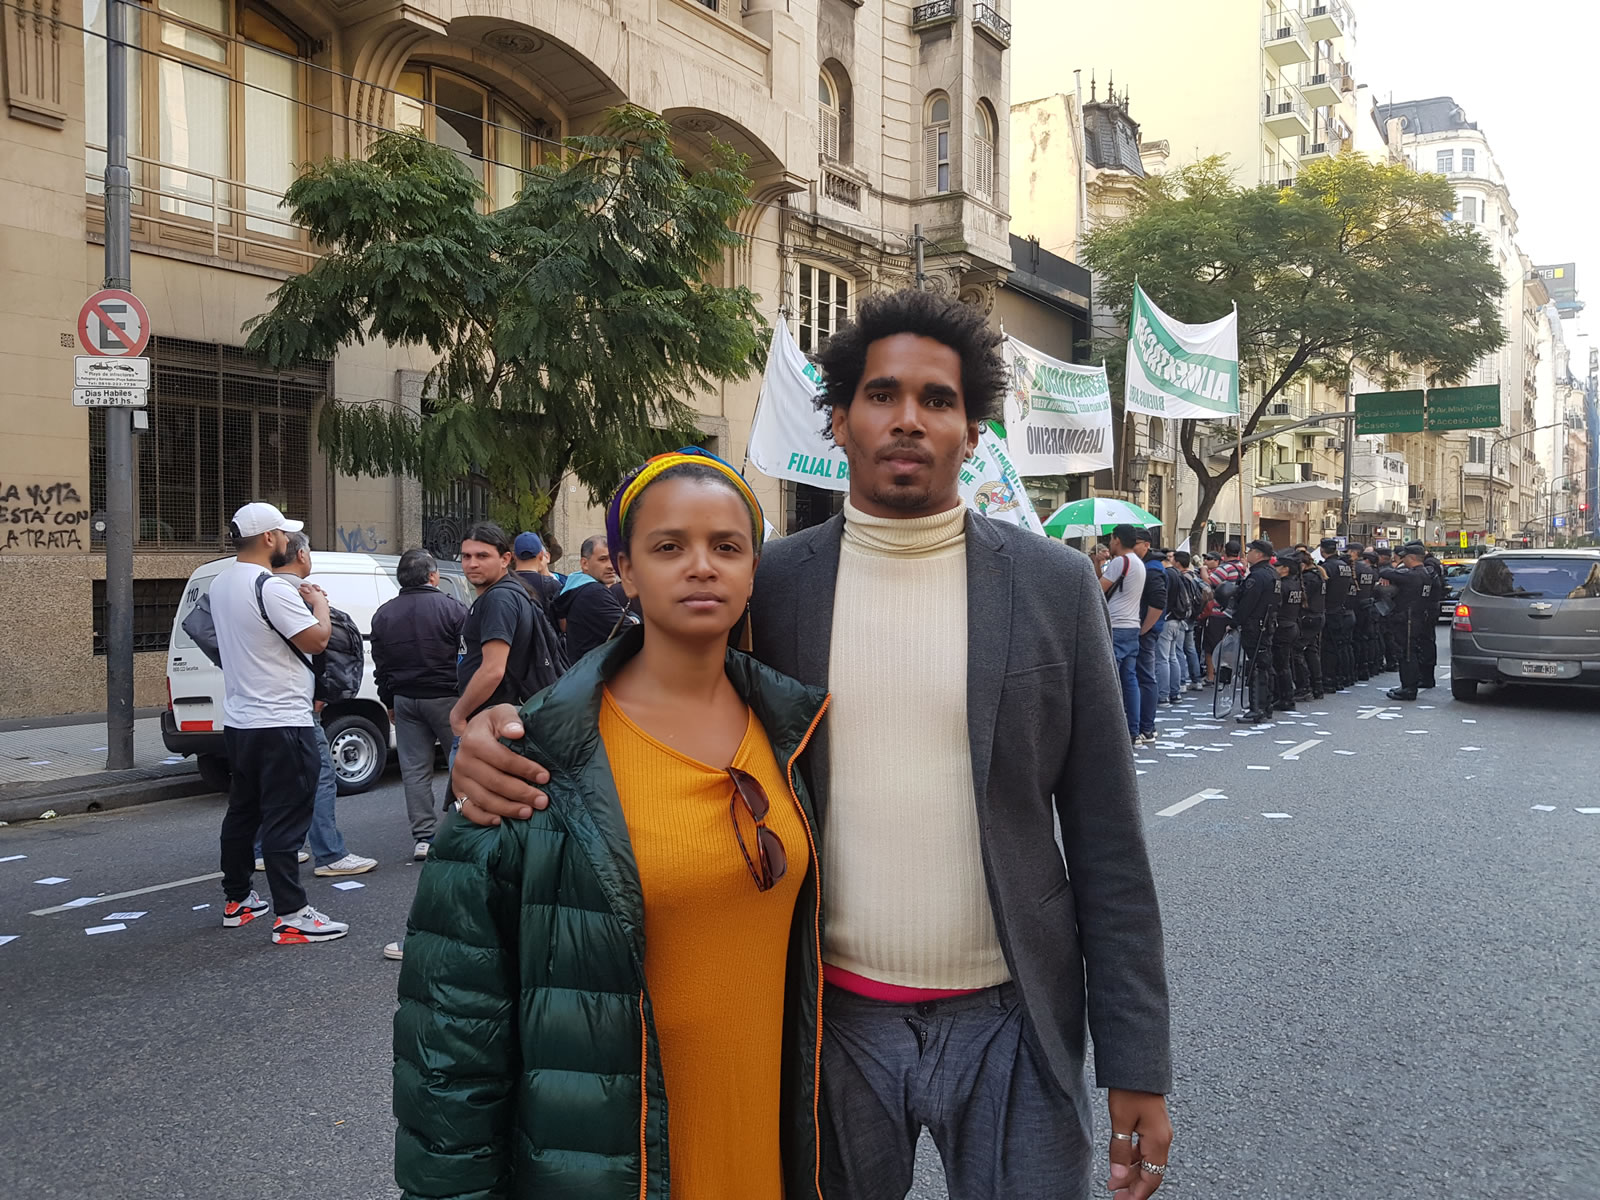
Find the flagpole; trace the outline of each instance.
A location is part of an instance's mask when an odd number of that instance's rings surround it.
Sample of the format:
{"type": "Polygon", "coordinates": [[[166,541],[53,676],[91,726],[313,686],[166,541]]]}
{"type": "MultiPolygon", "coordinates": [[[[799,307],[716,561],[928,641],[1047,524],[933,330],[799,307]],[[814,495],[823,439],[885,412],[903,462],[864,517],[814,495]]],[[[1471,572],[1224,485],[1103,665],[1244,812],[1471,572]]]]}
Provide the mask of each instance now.
{"type": "MultiPolygon", "coordinates": [[[[1239,387],[1236,381],[1235,390],[1238,441],[1237,446],[1238,469],[1237,474],[1237,493],[1240,527],[1240,542],[1242,555],[1244,545],[1248,539],[1248,528],[1246,523],[1244,491],[1244,419],[1242,399],[1239,387]]],[[[1237,317],[1238,305],[1235,301],[1232,306],[1235,319],[1235,331],[1237,328],[1237,317]]]]}

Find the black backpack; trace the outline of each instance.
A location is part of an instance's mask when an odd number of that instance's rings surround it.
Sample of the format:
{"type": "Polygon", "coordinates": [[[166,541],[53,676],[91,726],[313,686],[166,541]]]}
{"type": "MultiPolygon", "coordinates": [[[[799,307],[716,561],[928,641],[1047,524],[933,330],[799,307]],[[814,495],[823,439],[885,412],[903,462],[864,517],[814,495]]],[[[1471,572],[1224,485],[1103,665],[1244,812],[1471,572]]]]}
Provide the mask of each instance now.
{"type": "MultiPolygon", "coordinates": [[[[275,627],[268,617],[264,606],[263,589],[270,575],[262,574],[256,580],[256,600],[263,620],[283,640],[290,650],[315,676],[315,699],[329,702],[352,698],[358,694],[364,678],[365,666],[363,639],[358,627],[348,613],[330,606],[330,638],[326,649],[310,659],[275,627]]],[[[194,607],[182,622],[182,629],[213,664],[222,667],[214,620],[207,593],[199,597],[194,607]]]]}

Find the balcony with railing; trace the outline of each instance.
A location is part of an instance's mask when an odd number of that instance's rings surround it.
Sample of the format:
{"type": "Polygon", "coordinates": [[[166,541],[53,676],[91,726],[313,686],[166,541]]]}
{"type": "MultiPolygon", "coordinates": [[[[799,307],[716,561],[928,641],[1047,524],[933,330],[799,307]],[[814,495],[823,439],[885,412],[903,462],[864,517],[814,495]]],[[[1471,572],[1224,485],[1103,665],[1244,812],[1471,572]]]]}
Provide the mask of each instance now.
{"type": "Polygon", "coordinates": [[[824,162],[821,169],[821,190],[825,198],[848,209],[859,211],[862,205],[863,184],[848,167],[832,162],[824,162]]]}
{"type": "Polygon", "coordinates": [[[1279,139],[1308,136],[1311,132],[1310,108],[1298,88],[1287,84],[1264,92],[1263,123],[1272,136],[1279,139]]]}
{"type": "Polygon", "coordinates": [[[997,10],[985,3],[976,3],[973,8],[972,23],[977,32],[985,36],[1003,49],[1009,47],[1011,40],[1011,24],[1000,16],[997,10]]]}
{"type": "Polygon", "coordinates": [[[1353,29],[1354,21],[1350,8],[1341,0],[1308,0],[1304,12],[1304,24],[1308,36],[1317,41],[1330,40],[1345,36],[1353,29]]]}
{"type": "Polygon", "coordinates": [[[1349,148],[1351,131],[1342,121],[1336,118],[1327,122],[1326,126],[1313,135],[1317,140],[1301,138],[1300,160],[1304,163],[1336,155],[1349,148]]]}
{"type": "Polygon", "coordinates": [[[930,2],[917,5],[912,9],[911,28],[915,31],[922,31],[953,23],[957,14],[957,0],[930,0],[930,2]]]}
{"type": "MultiPolygon", "coordinates": [[[[127,155],[133,185],[130,232],[133,242],[281,271],[301,272],[320,256],[303,228],[294,223],[283,206],[283,193],[273,189],[136,154],[127,155]]],[[[85,170],[90,232],[104,236],[103,174],[85,170]]],[[[87,149],[104,154],[105,147],[88,144],[87,149]]]]}
{"type": "Polygon", "coordinates": [[[1281,67],[1293,66],[1310,61],[1312,56],[1312,43],[1307,33],[1304,21],[1298,13],[1288,9],[1267,15],[1263,27],[1263,45],[1270,58],[1281,67]]]}
{"type": "Polygon", "coordinates": [[[1305,396],[1287,397],[1281,395],[1274,398],[1263,411],[1259,427],[1264,430],[1308,419],[1315,414],[1309,399],[1305,396]]]}
{"type": "Polygon", "coordinates": [[[1354,81],[1345,62],[1324,62],[1307,67],[1302,77],[1302,94],[1313,108],[1327,107],[1340,104],[1346,92],[1353,90],[1354,81]]]}

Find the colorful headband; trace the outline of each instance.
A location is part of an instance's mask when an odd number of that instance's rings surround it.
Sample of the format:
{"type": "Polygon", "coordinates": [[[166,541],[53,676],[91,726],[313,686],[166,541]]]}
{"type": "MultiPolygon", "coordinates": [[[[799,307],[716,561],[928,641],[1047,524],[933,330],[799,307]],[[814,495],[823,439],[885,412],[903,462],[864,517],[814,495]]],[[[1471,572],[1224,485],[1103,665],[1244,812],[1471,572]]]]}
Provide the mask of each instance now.
{"type": "Polygon", "coordinates": [[[741,474],[726,461],[698,447],[685,447],[676,451],[655,456],[626,476],[610,502],[606,522],[609,543],[614,551],[623,545],[622,529],[631,506],[648,485],[670,469],[684,465],[697,465],[711,468],[725,475],[734,485],[750,510],[756,551],[760,551],[764,534],[764,517],[760,504],[741,474]]]}

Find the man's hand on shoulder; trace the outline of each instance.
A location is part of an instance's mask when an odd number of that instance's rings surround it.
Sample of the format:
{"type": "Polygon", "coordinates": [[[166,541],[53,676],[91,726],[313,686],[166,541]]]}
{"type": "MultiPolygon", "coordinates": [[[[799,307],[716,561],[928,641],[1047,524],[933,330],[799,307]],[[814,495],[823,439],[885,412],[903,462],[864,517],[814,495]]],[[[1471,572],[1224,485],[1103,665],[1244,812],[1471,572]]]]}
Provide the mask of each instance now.
{"type": "Polygon", "coordinates": [[[1173,1133],[1164,1096],[1160,1094],[1111,1089],[1107,1093],[1112,1133],[1109,1184],[1114,1200],[1147,1200],[1162,1183],[1173,1137],[1173,1133]],[[1158,1170],[1146,1170],[1144,1164],[1162,1168],[1158,1170]]]}
{"type": "Polygon", "coordinates": [[[519,740],[525,733],[514,706],[503,703],[482,711],[465,724],[451,774],[451,793],[460,804],[460,813],[475,825],[497,826],[505,819],[525,820],[548,806],[548,797],[536,785],[548,783],[549,773],[539,764],[530,761],[503,744],[501,739],[519,740]]]}

